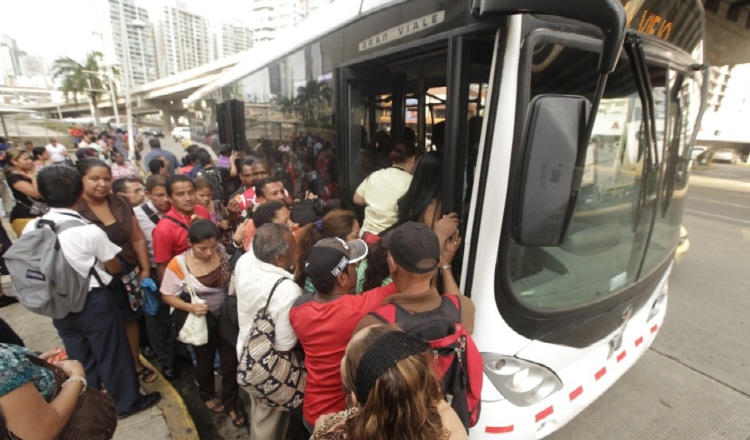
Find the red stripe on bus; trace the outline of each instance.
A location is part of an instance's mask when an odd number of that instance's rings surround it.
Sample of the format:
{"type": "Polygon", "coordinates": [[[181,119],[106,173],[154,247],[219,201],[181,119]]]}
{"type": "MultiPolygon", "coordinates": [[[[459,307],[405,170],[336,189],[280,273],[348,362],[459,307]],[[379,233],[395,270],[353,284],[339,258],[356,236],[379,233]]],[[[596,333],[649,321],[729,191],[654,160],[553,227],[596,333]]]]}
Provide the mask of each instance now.
{"type": "Polygon", "coordinates": [[[509,433],[514,431],[514,425],[509,425],[511,426],[497,427],[486,427],[485,430],[486,433],[496,434],[509,433]]]}
{"type": "Polygon", "coordinates": [[[602,378],[607,372],[607,371],[606,367],[604,367],[598,371],[595,375],[595,379],[598,380],[602,378]]]}
{"type": "Polygon", "coordinates": [[[542,420],[552,414],[553,414],[553,406],[550,406],[544,410],[540,412],[536,415],[536,422],[538,422],[542,420]]]}
{"type": "Polygon", "coordinates": [[[640,345],[644,342],[644,338],[643,337],[639,337],[635,342],[635,346],[638,347],[640,345]]]}
{"type": "Polygon", "coordinates": [[[572,401],[578,397],[583,393],[583,389],[582,386],[579,386],[579,387],[572,391],[569,395],[569,400],[572,401]]]}
{"type": "Polygon", "coordinates": [[[622,351],[617,357],[617,361],[618,363],[622,361],[627,355],[627,353],[626,351],[622,351]]]}
{"type": "Polygon", "coordinates": [[[658,325],[656,323],[655,325],[651,327],[651,333],[655,333],[658,329],[658,325]]]}

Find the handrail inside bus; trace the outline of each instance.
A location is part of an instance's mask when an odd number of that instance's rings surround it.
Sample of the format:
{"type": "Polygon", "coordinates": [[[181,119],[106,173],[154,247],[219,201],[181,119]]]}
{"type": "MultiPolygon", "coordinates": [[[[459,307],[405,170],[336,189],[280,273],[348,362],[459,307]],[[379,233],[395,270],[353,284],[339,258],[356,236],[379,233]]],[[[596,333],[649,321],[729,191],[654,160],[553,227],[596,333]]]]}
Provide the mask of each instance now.
{"type": "Polygon", "coordinates": [[[626,13],[619,0],[557,0],[553,1],[545,0],[472,0],[472,13],[476,16],[498,13],[503,14],[510,14],[524,12],[552,15],[576,20],[594,25],[602,31],[603,41],[598,67],[600,73],[611,73],[615,69],[625,36],[626,20],[626,13]]]}

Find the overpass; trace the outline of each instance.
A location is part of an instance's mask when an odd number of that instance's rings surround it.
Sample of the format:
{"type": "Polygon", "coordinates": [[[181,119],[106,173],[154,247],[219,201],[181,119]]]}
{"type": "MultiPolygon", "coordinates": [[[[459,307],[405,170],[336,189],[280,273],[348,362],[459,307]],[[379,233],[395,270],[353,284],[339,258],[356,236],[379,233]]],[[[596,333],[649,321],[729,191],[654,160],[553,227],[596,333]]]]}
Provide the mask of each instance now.
{"type": "MultiPolygon", "coordinates": [[[[165,132],[171,131],[171,119],[190,114],[183,101],[194,92],[209,84],[242,60],[259,54],[258,49],[251,49],[220,60],[139,86],[133,92],[133,112],[135,116],[162,112],[165,132]]],[[[750,63],[750,0],[700,0],[704,5],[706,13],[706,40],[704,53],[706,62],[713,66],[719,66],[750,63]]],[[[62,115],[70,117],[90,114],[89,104],[85,100],[76,105],[72,103],[60,104],[43,104],[28,106],[24,108],[46,112],[52,115],[62,115]]],[[[99,106],[100,114],[114,114],[108,96],[101,96],[102,101],[99,106]]],[[[212,126],[214,106],[209,103],[205,109],[200,108],[207,123],[212,126]]],[[[119,114],[124,115],[124,98],[118,101],[119,114]]],[[[640,0],[621,0],[626,4],[633,1],[638,3],[640,0]]]]}

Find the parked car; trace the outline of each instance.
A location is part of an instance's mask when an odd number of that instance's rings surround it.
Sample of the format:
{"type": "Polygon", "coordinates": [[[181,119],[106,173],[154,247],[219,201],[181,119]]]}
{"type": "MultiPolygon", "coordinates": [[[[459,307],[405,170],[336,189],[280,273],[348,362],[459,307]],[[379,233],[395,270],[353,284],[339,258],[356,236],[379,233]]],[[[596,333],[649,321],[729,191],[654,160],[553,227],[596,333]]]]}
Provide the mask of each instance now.
{"type": "Polygon", "coordinates": [[[735,149],[731,148],[723,148],[716,151],[713,156],[713,162],[721,162],[734,164],[740,162],[740,154],[735,149]]]}
{"type": "Polygon", "coordinates": [[[165,136],[162,130],[158,128],[152,127],[144,127],[141,131],[142,135],[147,137],[164,138],[165,136]]]}
{"type": "Polygon", "coordinates": [[[697,145],[692,148],[691,153],[691,160],[696,160],[699,155],[708,150],[708,146],[699,146],[697,145]]]}
{"type": "Polygon", "coordinates": [[[174,141],[179,141],[183,139],[189,139],[191,138],[190,127],[178,126],[172,130],[172,136],[174,141]]]}

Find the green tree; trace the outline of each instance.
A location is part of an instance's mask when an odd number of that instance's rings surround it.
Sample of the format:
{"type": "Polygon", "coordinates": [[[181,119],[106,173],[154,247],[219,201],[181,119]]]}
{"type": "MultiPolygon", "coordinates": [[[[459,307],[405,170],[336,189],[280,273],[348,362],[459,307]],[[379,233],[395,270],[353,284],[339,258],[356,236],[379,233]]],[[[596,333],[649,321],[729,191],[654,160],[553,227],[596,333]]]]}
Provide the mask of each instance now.
{"type": "Polygon", "coordinates": [[[312,121],[316,120],[316,111],[324,101],[330,104],[332,96],[332,90],[326,83],[315,80],[310,80],[303,86],[298,87],[296,100],[300,108],[302,118],[306,121],[312,121]]]}
{"type": "Polygon", "coordinates": [[[52,67],[53,79],[62,77],[62,84],[61,89],[67,101],[71,95],[77,106],[79,96],[86,96],[92,107],[92,115],[96,126],[100,126],[97,107],[99,98],[104,90],[104,86],[100,77],[102,53],[97,51],[93,51],[88,54],[82,63],[75,60],[69,57],[62,57],[55,60],[52,67]]]}

